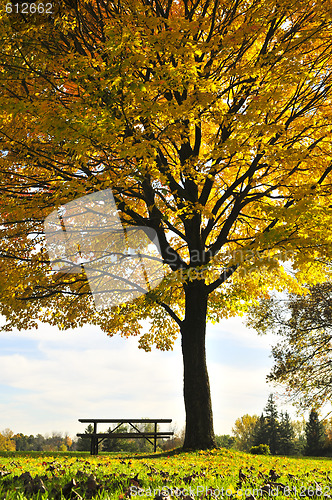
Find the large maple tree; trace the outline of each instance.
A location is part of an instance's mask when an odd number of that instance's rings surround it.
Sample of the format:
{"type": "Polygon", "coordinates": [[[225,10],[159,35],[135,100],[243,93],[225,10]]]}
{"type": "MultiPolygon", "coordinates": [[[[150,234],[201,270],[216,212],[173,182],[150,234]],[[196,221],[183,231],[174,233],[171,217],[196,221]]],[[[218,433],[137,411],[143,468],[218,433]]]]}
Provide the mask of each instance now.
{"type": "Polygon", "coordinates": [[[330,259],[331,184],[332,174],[331,115],[332,10],[329,1],[297,0],[90,0],[60,0],[51,13],[29,14],[1,11],[0,125],[1,313],[7,318],[6,329],[34,327],[39,320],[67,328],[88,323],[98,324],[109,334],[140,335],[140,347],[169,349],[177,335],[181,335],[184,366],[184,396],[186,415],[185,448],[205,448],[215,446],[209,383],[205,355],[206,320],[218,321],[227,316],[244,312],[249,303],[272,288],[297,290],[297,282],[313,283],[325,277],[319,258],[330,259]],[[151,228],[157,233],[165,276],[159,285],[134,301],[97,311],[84,270],[75,273],[53,272],[45,244],[43,222],[54,209],[84,195],[111,188],[122,224],[151,228]],[[140,320],[150,319],[150,331],[142,335],[140,320]],[[293,263],[293,273],[287,272],[283,263],[293,263]]]}

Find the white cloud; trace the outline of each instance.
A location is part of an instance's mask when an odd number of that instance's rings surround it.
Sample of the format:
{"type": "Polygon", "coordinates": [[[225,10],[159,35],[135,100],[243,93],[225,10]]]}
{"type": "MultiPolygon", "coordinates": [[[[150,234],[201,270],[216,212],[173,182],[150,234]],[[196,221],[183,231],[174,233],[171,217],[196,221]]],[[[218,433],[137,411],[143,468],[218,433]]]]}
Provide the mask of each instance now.
{"type": "Polygon", "coordinates": [[[10,426],[15,432],[33,433],[63,430],[73,433],[81,431],[82,424],[77,423],[77,418],[90,417],[110,418],[143,417],[183,418],[181,411],[183,404],[178,389],[179,380],[183,380],[181,362],[174,353],[166,353],[155,351],[147,353],[137,349],[137,339],[108,338],[92,328],[76,332],[59,333],[55,328],[44,328],[43,332],[29,332],[16,334],[17,350],[20,351],[20,339],[25,345],[31,341],[38,341],[35,356],[17,353],[0,355],[1,384],[10,387],[12,391],[10,406],[6,405],[6,426],[10,426]],[[56,428],[49,429],[57,421],[56,428]],[[177,408],[173,408],[174,402],[177,408]]]}
{"type": "Polygon", "coordinates": [[[278,341],[277,336],[272,334],[260,335],[253,329],[246,327],[245,322],[245,317],[232,317],[217,324],[208,326],[208,333],[211,338],[223,338],[232,339],[241,342],[241,345],[252,348],[263,349],[270,349],[270,347],[278,341]]]}
{"type": "MultiPolygon", "coordinates": [[[[124,339],[119,337],[109,338],[97,328],[88,326],[73,331],[59,332],[58,328],[42,325],[39,330],[5,333],[0,336],[0,379],[2,426],[24,434],[50,433],[54,431],[68,431],[72,436],[84,430],[84,424],[78,423],[77,418],[140,418],[144,417],[169,418],[180,428],[184,425],[184,411],[182,382],[183,378],[180,340],[177,341],[173,352],[154,351],[147,353],[137,348],[137,338],[124,339]]],[[[264,380],[271,362],[268,357],[270,350],[264,339],[246,330],[239,318],[233,318],[217,325],[209,325],[207,353],[216,433],[229,433],[236,418],[246,413],[261,413],[271,389],[264,380]],[[233,351],[232,366],[227,357],[221,357],[225,343],[233,351]],[[254,368],[245,357],[250,348],[250,357],[256,355],[254,368]]]]}

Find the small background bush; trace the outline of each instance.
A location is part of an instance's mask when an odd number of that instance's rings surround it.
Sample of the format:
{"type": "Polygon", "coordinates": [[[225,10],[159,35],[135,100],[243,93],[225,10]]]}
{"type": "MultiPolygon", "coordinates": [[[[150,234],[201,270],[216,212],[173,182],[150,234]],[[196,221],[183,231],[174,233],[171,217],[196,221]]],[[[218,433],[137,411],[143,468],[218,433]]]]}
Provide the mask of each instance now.
{"type": "Polygon", "coordinates": [[[261,445],[254,446],[250,449],[250,453],[254,454],[265,455],[270,455],[270,450],[268,445],[264,444],[259,444],[261,445]]]}

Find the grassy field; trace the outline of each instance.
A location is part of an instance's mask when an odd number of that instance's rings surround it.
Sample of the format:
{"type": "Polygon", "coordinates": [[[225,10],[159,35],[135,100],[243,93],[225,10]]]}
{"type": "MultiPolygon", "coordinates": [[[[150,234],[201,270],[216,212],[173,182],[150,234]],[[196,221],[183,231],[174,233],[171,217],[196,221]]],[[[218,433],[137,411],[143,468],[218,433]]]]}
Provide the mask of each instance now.
{"type": "Polygon", "coordinates": [[[60,500],[65,499],[123,499],[130,498],[152,499],[158,496],[187,499],[191,498],[209,499],[220,498],[238,500],[253,500],[253,498],[312,498],[319,499],[332,498],[332,460],[316,458],[317,459],[255,456],[224,449],[188,453],[174,452],[159,454],[104,454],[93,458],[89,454],[13,453],[0,453],[0,500],[25,499],[31,498],[60,500]]]}

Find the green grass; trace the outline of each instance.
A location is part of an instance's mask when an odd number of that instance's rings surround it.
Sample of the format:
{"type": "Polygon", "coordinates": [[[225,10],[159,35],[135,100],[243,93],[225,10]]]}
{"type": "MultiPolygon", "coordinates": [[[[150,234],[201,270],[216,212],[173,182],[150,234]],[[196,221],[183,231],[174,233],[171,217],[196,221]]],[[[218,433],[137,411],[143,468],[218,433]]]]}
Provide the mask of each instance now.
{"type": "Polygon", "coordinates": [[[4,452],[0,454],[0,499],[13,500],[22,500],[30,498],[61,500],[65,498],[69,499],[92,498],[99,500],[128,498],[147,499],[155,498],[158,490],[169,491],[174,498],[188,494],[196,498],[244,500],[252,495],[256,498],[309,498],[325,500],[332,497],[332,463],[330,459],[294,458],[250,455],[232,450],[216,449],[217,450],[184,453],[179,451],[157,454],[138,454],[120,453],[104,454],[93,457],[85,453],[40,453],[4,452]],[[248,477],[239,482],[239,469],[248,477]],[[279,477],[272,477],[270,470],[274,470],[279,477]]]}

